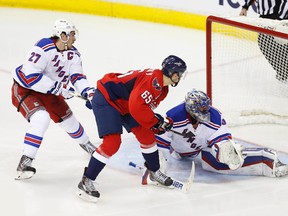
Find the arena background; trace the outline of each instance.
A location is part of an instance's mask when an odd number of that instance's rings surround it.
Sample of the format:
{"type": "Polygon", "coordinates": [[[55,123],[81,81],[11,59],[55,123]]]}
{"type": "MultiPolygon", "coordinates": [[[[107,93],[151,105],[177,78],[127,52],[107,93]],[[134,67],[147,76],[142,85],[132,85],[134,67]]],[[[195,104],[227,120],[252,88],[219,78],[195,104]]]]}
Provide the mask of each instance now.
{"type": "MultiPolygon", "coordinates": [[[[108,1],[94,0],[63,0],[59,1],[55,0],[46,1],[28,0],[0,0],[0,6],[9,7],[29,8],[49,10],[72,12],[97,15],[131,19],[161,23],[187,27],[190,28],[205,30],[206,17],[209,15],[217,15],[234,16],[239,14],[241,6],[245,0],[234,1],[230,0],[149,0],[112,0],[108,1]]],[[[252,9],[248,11],[252,17],[257,14],[252,9]]]]}

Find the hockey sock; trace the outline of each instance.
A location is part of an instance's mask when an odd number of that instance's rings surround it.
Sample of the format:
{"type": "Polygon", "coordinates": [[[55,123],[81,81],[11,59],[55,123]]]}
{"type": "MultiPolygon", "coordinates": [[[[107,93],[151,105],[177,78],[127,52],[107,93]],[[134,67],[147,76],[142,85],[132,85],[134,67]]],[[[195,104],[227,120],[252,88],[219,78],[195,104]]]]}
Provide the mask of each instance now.
{"type": "Polygon", "coordinates": [[[158,150],[151,153],[143,153],[142,151],[142,154],[146,162],[147,168],[152,171],[154,172],[158,170],[160,168],[159,159],[159,155],[158,151],[158,150]]]}
{"type": "Polygon", "coordinates": [[[93,157],[91,157],[90,161],[85,173],[84,174],[85,176],[94,181],[105,166],[106,164],[100,161],[93,157]]]}

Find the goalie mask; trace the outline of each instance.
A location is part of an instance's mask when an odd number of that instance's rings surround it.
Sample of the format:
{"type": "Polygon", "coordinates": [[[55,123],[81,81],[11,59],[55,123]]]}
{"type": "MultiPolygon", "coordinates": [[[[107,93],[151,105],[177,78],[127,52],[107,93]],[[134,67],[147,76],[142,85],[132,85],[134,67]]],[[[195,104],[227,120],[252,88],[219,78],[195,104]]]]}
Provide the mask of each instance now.
{"type": "MultiPolygon", "coordinates": [[[[53,26],[52,32],[52,36],[56,36],[60,38],[61,40],[61,34],[64,33],[65,33],[68,39],[71,33],[71,32],[75,32],[75,36],[78,36],[78,31],[75,27],[75,26],[71,21],[64,19],[58,19],[60,20],[56,20],[53,26]]],[[[63,41],[63,42],[67,42],[68,40],[67,41],[63,41]]]]}
{"type": "MultiPolygon", "coordinates": [[[[163,74],[171,79],[172,75],[175,73],[177,73],[179,77],[179,80],[180,80],[184,72],[186,71],[187,67],[185,62],[180,58],[176,56],[172,55],[169,56],[163,60],[162,65],[162,70],[163,74]]],[[[178,82],[173,84],[172,86],[174,87],[177,86],[178,82]]]]}
{"type": "Polygon", "coordinates": [[[185,99],[185,106],[186,110],[192,117],[201,122],[206,122],[210,121],[210,111],[209,113],[210,107],[210,98],[204,92],[197,90],[193,89],[193,90],[187,93],[185,99]]]}

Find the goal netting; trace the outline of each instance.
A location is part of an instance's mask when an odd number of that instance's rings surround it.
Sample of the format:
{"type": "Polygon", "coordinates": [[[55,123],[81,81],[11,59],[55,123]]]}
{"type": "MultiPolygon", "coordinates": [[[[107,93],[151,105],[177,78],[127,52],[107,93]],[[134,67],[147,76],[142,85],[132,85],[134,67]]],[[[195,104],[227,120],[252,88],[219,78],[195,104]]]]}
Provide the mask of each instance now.
{"type": "Polygon", "coordinates": [[[207,38],[206,50],[207,60],[207,92],[212,100],[212,105],[219,108],[231,126],[262,123],[281,124],[288,125],[288,34],[288,21],[269,20],[267,19],[242,17],[224,18],[209,16],[207,19],[206,34],[207,38]]]}

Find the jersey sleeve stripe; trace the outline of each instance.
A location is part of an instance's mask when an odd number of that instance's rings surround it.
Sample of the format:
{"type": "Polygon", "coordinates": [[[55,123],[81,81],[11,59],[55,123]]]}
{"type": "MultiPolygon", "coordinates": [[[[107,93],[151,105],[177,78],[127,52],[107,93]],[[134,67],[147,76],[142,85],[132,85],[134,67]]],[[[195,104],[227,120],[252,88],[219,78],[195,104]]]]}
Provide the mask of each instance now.
{"type": "Polygon", "coordinates": [[[187,119],[183,121],[175,122],[173,123],[173,127],[176,128],[183,127],[189,124],[189,120],[187,119]]]}
{"type": "Polygon", "coordinates": [[[55,43],[50,43],[52,44],[48,44],[42,47],[42,48],[44,51],[45,52],[46,52],[52,49],[56,49],[55,45],[53,44],[55,43]]]}
{"type": "Polygon", "coordinates": [[[27,76],[21,71],[22,66],[21,66],[17,68],[16,69],[16,74],[19,80],[23,85],[24,86],[27,88],[29,88],[34,85],[42,79],[43,75],[44,74],[38,73],[31,74],[27,76]]]}
{"type": "Polygon", "coordinates": [[[72,76],[71,74],[70,80],[73,85],[74,85],[76,81],[83,79],[86,79],[86,76],[82,74],[73,74],[72,76]]]}
{"type": "Polygon", "coordinates": [[[170,147],[170,142],[160,137],[156,136],[156,140],[157,146],[162,147],[160,148],[165,148],[169,149],[170,147]]]}
{"type": "Polygon", "coordinates": [[[209,141],[208,144],[209,147],[213,146],[215,143],[218,143],[224,140],[232,139],[232,135],[230,133],[227,133],[223,134],[209,141]]]}
{"type": "Polygon", "coordinates": [[[203,124],[207,127],[214,130],[217,130],[221,127],[219,125],[215,124],[214,124],[211,122],[207,123],[203,122],[200,123],[203,124]]]}

